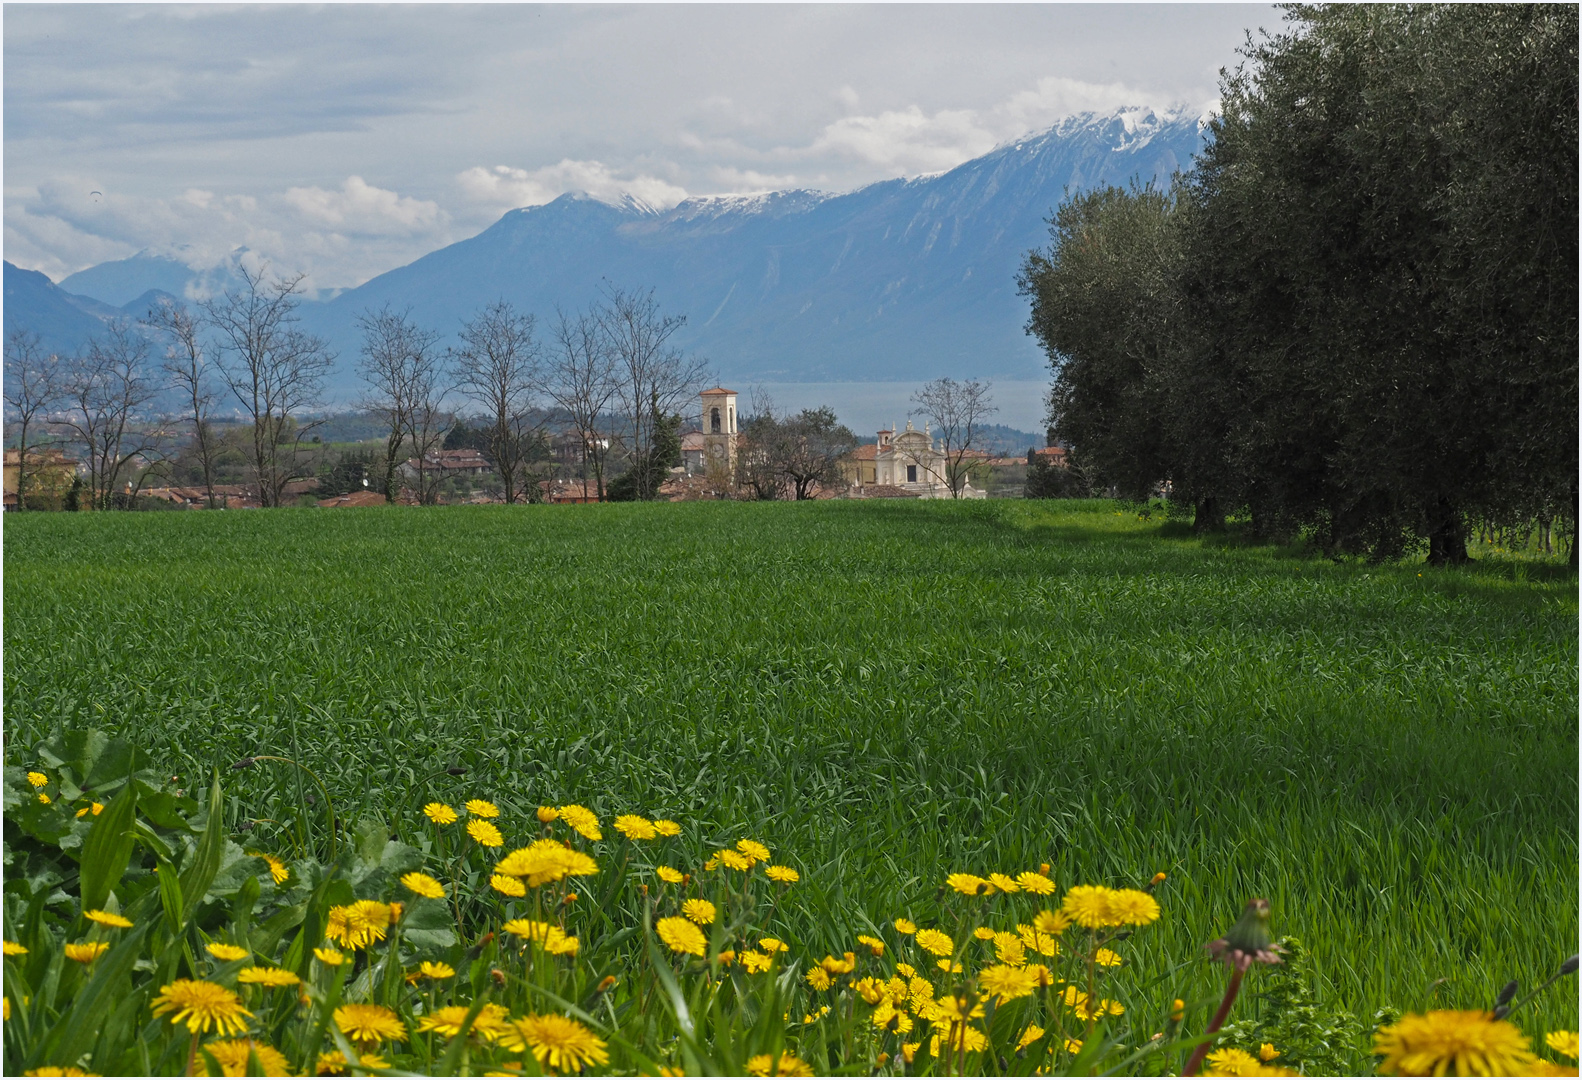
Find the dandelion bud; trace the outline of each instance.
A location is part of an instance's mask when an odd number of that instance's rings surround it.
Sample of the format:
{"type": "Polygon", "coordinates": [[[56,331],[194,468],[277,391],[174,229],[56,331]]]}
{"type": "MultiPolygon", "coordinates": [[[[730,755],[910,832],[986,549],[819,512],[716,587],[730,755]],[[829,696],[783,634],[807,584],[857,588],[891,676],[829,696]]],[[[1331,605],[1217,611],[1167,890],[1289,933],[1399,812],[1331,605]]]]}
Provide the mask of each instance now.
{"type": "Polygon", "coordinates": [[[561,902],[563,906],[572,904],[578,899],[578,895],[575,892],[566,894],[561,902]]]}
{"type": "Polygon", "coordinates": [[[1514,998],[1518,989],[1518,982],[1515,980],[1511,980],[1502,989],[1495,1002],[1496,1009],[1509,1004],[1514,998]]]}
{"type": "Polygon", "coordinates": [[[497,987],[504,987],[506,980],[505,974],[500,968],[490,968],[490,977],[497,987]]]}
{"type": "Polygon", "coordinates": [[[640,888],[642,895],[646,897],[648,895],[649,891],[648,885],[645,883],[640,884],[640,888]]]}
{"type": "Polygon", "coordinates": [[[1179,1023],[1183,1020],[1185,1004],[1182,999],[1175,999],[1172,1005],[1170,1015],[1170,1020],[1174,1023],[1179,1023]]]}
{"type": "Polygon", "coordinates": [[[1167,879],[1167,874],[1162,871],[1156,873],[1152,878],[1150,884],[1150,888],[1156,887],[1167,879]]]}
{"type": "Polygon", "coordinates": [[[1279,963],[1281,948],[1274,943],[1270,928],[1270,906],[1267,900],[1258,898],[1249,901],[1241,916],[1225,936],[1209,943],[1206,947],[1214,959],[1221,960],[1243,972],[1255,962],[1270,964],[1279,963]]]}
{"type": "Polygon", "coordinates": [[[1040,866],[1040,874],[1046,876],[1048,875],[1051,869],[1051,865],[1047,863],[1042,863],[1040,866]]]}
{"type": "Polygon", "coordinates": [[[447,775],[459,777],[467,774],[467,769],[459,767],[452,767],[445,770],[447,775]]]}
{"type": "Polygon", "coordinates": [[[690,885],[692,877],[690,874],[684,874],[683,877],[682,884],[684,888],[690,885]]]}
{"type": "Polygon", "coordinates": [[[536,812],[536,816],[541,823],[548,824],[554,822],[559,817],[559,813],[556,808],[548,806],[539,806],[536,812]]]}
{"type": "Polygon", "coordinates": [[[1562,976],[1574,974],[1578,971],[1579,958],[1578,954],[1574,954],[1564,962],[1559,970],[1558,974],[1562,976]]]}
{"type": "Polygon", "coordinates": [[[611,975],[607,975],[597,985],[595,993],[600,994],[607,992],[617,984],[617,980],[615,976],[611,975]]]}

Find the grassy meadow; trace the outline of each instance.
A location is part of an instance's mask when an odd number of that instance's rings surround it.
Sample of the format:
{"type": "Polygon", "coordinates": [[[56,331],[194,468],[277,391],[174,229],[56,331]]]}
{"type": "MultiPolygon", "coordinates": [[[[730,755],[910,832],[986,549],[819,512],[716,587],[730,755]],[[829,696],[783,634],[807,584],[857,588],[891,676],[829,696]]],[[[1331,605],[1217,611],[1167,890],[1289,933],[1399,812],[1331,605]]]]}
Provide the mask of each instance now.
{"type": "MultiPolygon", "coordinates": [[[[679,819],[697,850],[756,835],[804,877],[778,916],[782,936],[823,952],[899,914],[926,915],[946,872],[1052,868],[1058,884],[1138,885],[1163,869],[1162,920],[1135,941],[1135,996],[1216,1000],[1225,976],[1201,951],[1256,894],[1272,901],[1276,933],[1298,935],[1311,949],[1321,999],[1369,1021],[1375,1008],[1486,1007],[1505,980],[1538,983],[1577,947],[1577,575],[1555,563],[1489,558],[1466,570],[1329,562],[1296,550],[1197,540],[1104,503],[963,503],[689,504],[7,516],[4,541],[5,764],[29,765],[28,746],[60,727],[98,727],[130,738],[197,790],[212,770],[254,753],[294,756],[321,774],[344,821],[375,814],[414,834],[426,799],[491,798],[518,820],[542,803],[583,802],[604,817],[632,810],[679,819]]],[[[224,772],[234,823],[281,834],[304,808],[293,770],[224,772]]],[[[1563,980],[1519,1019],[1530,1032],[1576,1027],[1575,981],[1563,980]]]]}

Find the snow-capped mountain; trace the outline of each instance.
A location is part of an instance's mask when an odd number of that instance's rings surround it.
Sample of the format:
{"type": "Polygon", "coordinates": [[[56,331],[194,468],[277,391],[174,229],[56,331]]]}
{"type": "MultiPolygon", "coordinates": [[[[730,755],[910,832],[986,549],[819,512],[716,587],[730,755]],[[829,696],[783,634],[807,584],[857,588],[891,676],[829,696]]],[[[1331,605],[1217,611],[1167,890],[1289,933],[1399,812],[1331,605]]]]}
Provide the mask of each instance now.
{"type": "MultiPolygon", "coordinates": [[[[1066,192],[1101,184],[1161,178],[1188,167],[1201,142],[1198,120],[1125,109],[1109,116],[1076,116],[937,175],[880,182],[843,195],[804,190],[691,198],[664,212],[628,197],[615,206],[583,194],[567,194],[545,205],[510,211],[486,231],[377,277],[324,303],[303,305],[304,326],[328,338],[342,357],[335,389],[342,398],[355,394],[356,317],[371,307],[410,308],[413,317],[450,337],[479,308],[502,297],[548,321],[557,305],[569,311],[588,305],[603,283],[653,290],[664,312],[688,316],[679,343],[708,357],[725,382],[921,380],[943,375],[1037,378],[1043,357],[1024,333],[1028,303],[1016,293],[1015,276],[1026,251],[1047,242],[1047,220],[1066,192]]],[[[69,280],[88,285],[93,269],[69,280]]],[[[138,283],[117,281],[123,295],[138,283]]],[[[8,329],[18,316],[7,304],[8,329]]]]}

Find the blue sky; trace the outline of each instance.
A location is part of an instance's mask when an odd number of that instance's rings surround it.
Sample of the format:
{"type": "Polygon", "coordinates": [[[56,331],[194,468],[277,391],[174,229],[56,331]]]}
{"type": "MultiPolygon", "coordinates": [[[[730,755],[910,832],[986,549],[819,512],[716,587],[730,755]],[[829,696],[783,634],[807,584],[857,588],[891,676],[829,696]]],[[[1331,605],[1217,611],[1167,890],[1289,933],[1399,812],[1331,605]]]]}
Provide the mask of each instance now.
{"type": "Polygon", "coordinates": [[[880,179],[943,170],[1072,113],[1137,105],[1202,112],[1214,105],[1220,67],[1233,64],[1248,30],[1277,28],[1279,15],[1266,5],[480,5],[180,6],[7,4],[4,9],[4,239],[6,259],[54,277],[147,248],[208,267],[242,244],[282,267],[306,271],[317,288],[349,287],[488,226],[506,210],[581,189],[605,197],[627,192],[663,207],[689,196],[798,187],[843,191],[880,179]]]}

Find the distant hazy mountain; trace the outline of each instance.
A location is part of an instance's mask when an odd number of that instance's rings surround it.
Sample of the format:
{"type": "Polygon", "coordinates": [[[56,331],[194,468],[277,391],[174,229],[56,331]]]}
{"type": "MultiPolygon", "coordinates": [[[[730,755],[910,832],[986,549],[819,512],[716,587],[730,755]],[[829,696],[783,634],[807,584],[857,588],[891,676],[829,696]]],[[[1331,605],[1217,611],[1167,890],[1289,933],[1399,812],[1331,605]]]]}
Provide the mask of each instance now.
{"type": "Polygon", "coordinates": [[[129,258],[104,263],[68,276],[59,283],[61,288],[118,307],[127,304],[153,288],[179,297],[184,295],[187,285],[199,276],[184,263],[172,258],[141,252],[129,258]]]}
{"type": "Polygon", "coordinates": [[[1016,292],[1014,277],[1026,251],[1047,241],[1047,219],[1068,189],[1159,178],[1188,167],[1201,142],[1196,120],[1129,114],[1077,117],[936,176],[878,183],[841,196],[807,191],[692,199],[661,213],[630,200],[615,206],[581,195],[566,195],[544,206],[512,211],[484,232],[378,277],[303,315],[349,359],[356,355],[355,315],[373,306],[411,307],[414,317],[448,334],[480,306],[501,296],[548,319],[557,303],[571,309],[587,304],[604,280],[627,287],[652,288],[665,311],[689,316],[680,343],[707,356],[727,382],[905,379],[981,375],[1036,377],[1042,372],[1042,355],[1024,333],[1028,305],[1016,292]]]}
{"type": "Polygon", "coordinates": [[[5,332],[22,329],[38,333],[43,351],[63,354],[72,353],[83,347],[92,336],[103,328],[105,320],[122,314],[118,309],[89,297],[71,294],[53,283],[42,273],[21,269],[7,261],[3,265],[5,332]]]}
{"type": "MultiPolygon", "coordinates": [[[[302,306],[304,327],[327,337],[341,356],[333,389],[345,399],[356,391],[357,314],[388,303],[451,338],[464,320],[490,301],[505,297],[548,322],[557,304],[572,310],[592,301],[602,282],[655,291],[663,310],[689,318],[679,343],[708,357],[726,383],[929,379],[943,375],[1035,378],[1042,374],[1042,354],[1024,334],[1028,303],[1016,294],[1015,274],[1026,251],[1047,241],[1047,219],[1069,188],[1159,178],[1188,167],[1201,142],[1196,121],[1132,110],[1104,117],[1078,116],[936,176],[877,183],[846,194],[798,191],[691,199],[664,213],[629,199],[614,205],[571,193],[546,205],[511,211],[484,232],[377,277],[327,302],[302,306]]],[[[142,255],[71,275],[71,288],[124,303],[151,287],[179,294],[188,283],[165,259],[142,255]]],[[[33,314],[12,309],[8,283],[6,326],[33,314]]]]}

